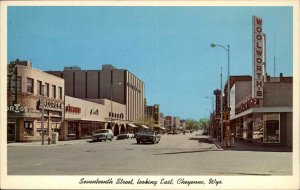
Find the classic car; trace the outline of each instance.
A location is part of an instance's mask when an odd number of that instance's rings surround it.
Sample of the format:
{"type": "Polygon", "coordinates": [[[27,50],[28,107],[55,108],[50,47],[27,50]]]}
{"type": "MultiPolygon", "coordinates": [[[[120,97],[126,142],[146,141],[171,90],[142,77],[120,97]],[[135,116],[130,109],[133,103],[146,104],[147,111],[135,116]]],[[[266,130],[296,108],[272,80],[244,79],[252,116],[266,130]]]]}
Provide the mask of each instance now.
{"type": "Polygon", "coordinates": [[[134,134],[128,133],[122,133],[118,135],[117,134],[117,138],[118,140],[123,139],[134,138],[134,134]]]}
{"type": "Polygon", "coordinates": [[[103,141],[109,140],[111,141],[114,137],[113,133],[111,129],[98,129],[100,130],[96,130],[92,135],[92,140],[95,141],[100,141],[105,140],[103,141]]]}
{"type": "Polygon", "coordinates": [[[160,139],[161,139],[161,136],[158,132],[154,131],[148,131],[146,132],[138,133],[136,134],[136,138],[137,144],[151,142],[152,144],[159,143],[160,139]]]}

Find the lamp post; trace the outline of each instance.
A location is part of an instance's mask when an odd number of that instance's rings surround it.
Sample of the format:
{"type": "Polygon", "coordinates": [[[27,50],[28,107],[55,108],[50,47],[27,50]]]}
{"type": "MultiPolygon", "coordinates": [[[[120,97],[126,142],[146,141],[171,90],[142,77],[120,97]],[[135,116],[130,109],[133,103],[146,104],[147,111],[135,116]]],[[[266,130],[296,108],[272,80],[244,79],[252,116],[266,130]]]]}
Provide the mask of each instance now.
{"type": "Polygon", "coordinates": [[[223,146],[223,96],[222,87],[223,89],[222,82],[222,66],[221,69],[220,77],[221,83],[221,93],[220,98],[221,98],[220,102],[221,106],[220,105],[221,119],[220,117],[221,125],[221,146],[223,146]]]}
{"type": "Polygon", "coordinates": [[[227,105],[229,109],[230,107],[230,47],[231,46],[227,45],[227,48],[221,45],[216,44],[212,43],[211,42],[211,47],[213,47],[213,48],[218,46],[224,49],[227,53],[228,63],[227,70],[228,74],[227,72],[228,76],[226,77],[228,78],[227,80],[228,84],[227,93],[227,101],[228,99],[227,105]]]}
{"type": "MultiPolygon", "coordinates": [[[[227,48],[221,45],[217,44],[211,43],[211,47],[213,48],[218,46],[224,49],[227,53],[228,64],[227,69],[228,73],[227,80],[227,107],[226,111],[229,111],[230,112],[230,47],[231,46],[227,45],[227,48]]],[[[222,128],[223,126],[223,109],[222,105],[223,107],[222,100],[224,98],[221,98],[221,120],[222,128]]],[[[228,126],[230,126],[229,121],[230,123],[230,115],[229,113],[229,117],[228,126]]],[[[221,96],[222,94],[222,85],[221,87],[221,96]]],[[[221,132],[223,132],[223,128],[222,129],[221,132]]],[[[221,74],[222,76],[222,72],[221,70],[221,74]]],[[[223,139],[223,134],[222,137],[223,139]]]]}
{"type": "Polygon", "coordinates": [[[42,140],[41,144],[44,145],[44,85],[41,85],[41,100],[40,100],[42,105],[42,109],[41,124],[42,136],[42,140]]]}
{"type": "Polygon", "coordinates": [[[111,118],[110,123],[111,128],[112,130],[113,118],[113,102],[112,104],[113,96],[113,85],[122,85],[122,83],[120,82],[116,82],[118,83],[111,83],[111,91],[110,89],[111,93],[111,109],[110,120],[111,118]]]}

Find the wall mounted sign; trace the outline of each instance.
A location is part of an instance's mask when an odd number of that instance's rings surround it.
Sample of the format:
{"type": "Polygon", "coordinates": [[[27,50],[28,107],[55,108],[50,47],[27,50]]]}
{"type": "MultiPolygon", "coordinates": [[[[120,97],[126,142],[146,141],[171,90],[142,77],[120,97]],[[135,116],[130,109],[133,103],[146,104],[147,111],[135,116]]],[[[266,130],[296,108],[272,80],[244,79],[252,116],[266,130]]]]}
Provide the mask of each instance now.
{"type": "MultiPolygon", "coordinates": [[[[61,111],[62,111],[63,107],[62,108],[62,103],[60,102],[54,101],[47,99],[45,99],[44,102],[44,109],[46,110],[61,111]]],[[[40,109],[41,111],[42,107],[41,100],[42,102],[41,98],[38,102],[38,109],[40,109]]]]}
{"type": "Polygon", "coordinates": [[[7,110],[8,112],[21,113],[33,113],[35,112],[33,108],[29,108],[21,106],[21,104],[15,104],[13,105],[7,106],[7,110]]]}
{"type": "Polygon", "coordinates": [[[249,99],[248,99],[241,104],[235,108],[235,114],[238,114],[244,111],[254,107],[259,104],[259,99],[255,98],[256,99],[251,98],[249,99]]]}
{"type": "Polygon", "coordinates": [[[80,107],[70,106],[70,105],[69,103],[66,107],[65,111],[67,112],[76,113],[81,113],[81,108],[80,107]]]}
{"type": "Polygon", "coordinates": [[[263,22],[261,18],[254,16],[252,17],[253,21],[253,66],[252,87],[252,97],[255,98],[263,98],[263,84],[264,64],[264,47],[263,49],[264,43],[263,45],[264,38],[262,26],[262,22],[263,22]]]}
{"type": "Polygon", "coordinates": [[[94,109],[91,109],[90,114],[93,115],[91,114],[96,115],[100,114],[99,113],[99,110],[98,109],[92,110],[94,109]]]}
{"type": "Polygon", "coordinates": [[[8,73],[7,73],[9,84],[9,89],[11,93],[11,95],[9,99],[9,104],[12,104],[10,105],[17,103],[17,67],[15,62],[11,62],[8,66],[8,73]]]}

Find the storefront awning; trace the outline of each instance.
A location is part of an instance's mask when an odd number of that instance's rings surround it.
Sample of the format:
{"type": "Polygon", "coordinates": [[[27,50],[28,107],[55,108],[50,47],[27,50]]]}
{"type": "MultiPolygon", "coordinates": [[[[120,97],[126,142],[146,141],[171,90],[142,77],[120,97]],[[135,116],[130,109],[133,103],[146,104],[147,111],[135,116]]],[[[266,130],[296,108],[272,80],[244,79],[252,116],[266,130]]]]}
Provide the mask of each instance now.
{"type": "Polygon", "coordinates": [[[81,121],[83,119],[79,118],[65,118],[66,121],[81,121]]]}
{"type": "Polygon", "coordinates": [[[137,126],[133,124],[128,124],[130,127],[137,128],[137,126]]]}
{"type": "Polygon", "coordinates": [[[276,113],[280,112],[278,113],[285,112],[292,112],[293,110],[293,108],[291,107],[260,107],[256,108],[253,108],[246,110],[243,112],[236,115],[230,117],[230,120],[233,120],[246,115],[253,113],[276,113]]]}
{"type": "Polygon", "coordinates": [[[143,128],[147,129],[150,128],[145,125],[141,125],[143,128]]]}

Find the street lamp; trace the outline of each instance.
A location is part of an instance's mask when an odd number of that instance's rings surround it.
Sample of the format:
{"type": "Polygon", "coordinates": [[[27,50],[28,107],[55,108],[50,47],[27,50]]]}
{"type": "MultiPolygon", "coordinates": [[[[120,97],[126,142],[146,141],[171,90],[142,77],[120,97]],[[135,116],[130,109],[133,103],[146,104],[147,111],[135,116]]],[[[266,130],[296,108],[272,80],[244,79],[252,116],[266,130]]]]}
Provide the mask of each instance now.
{"type": "MultiPolygon", "coordinates": [[[[227,72],[228,70],[227,89],[227,108],[229,108],[227,111],[230,111],[230,46],[228,45],[227,44],[227,48],[221,45],[212,43],[209,45],[213,48],[218,46],[222,48],[227,52],[228,61],[227,72]]],[[[222,96],[222,81],[221,84],[221,124],[222,130],[221,128],[221,133],[223,133],[223,105],[222,100],[223,99],[222,96]]],[[[222,80],[222,67],[221,69],[221,82],[222,80]]],[[[221,139],[223,139],[223,134],[222,135],[221,139]]],[[[222,140],[222,145],[223,145],[223,141],[222,140]]],[[[229,121],[227,122],[230,122],[230,118],[229,121]]],[[[228,125],[230,126],[229,123],[228,125]]]]}
{"type": "Polygon", "coordinates": [[[119,86],[123,84],[120,82],[116,82],[118,83],[111,83],[111,90],[110,88],[111,94],[111,109],[110,120],[111,118],[110,123],[111,128],[112,130],[113,118],[113,105],[112,101],[113,97],[113,85],[119,85],[119,86]]]}
{"type": "Polygon", "coordinates": [[[227,96],[228,100],[227,105],[228,103],[228,109],[230,106],[230,47],[231,46],[227,45],[227,48],[221,45],[212,43],[209,45],[213,48],[218,46],[222,48],[226,51],[227,51],[228,61],[227,72],[228,70],[228,76],[227,76],[228,78],[227,83],[228,81],[228,85],[227,92],[228,90],[227,94],[228,92],[227,96]]]}

